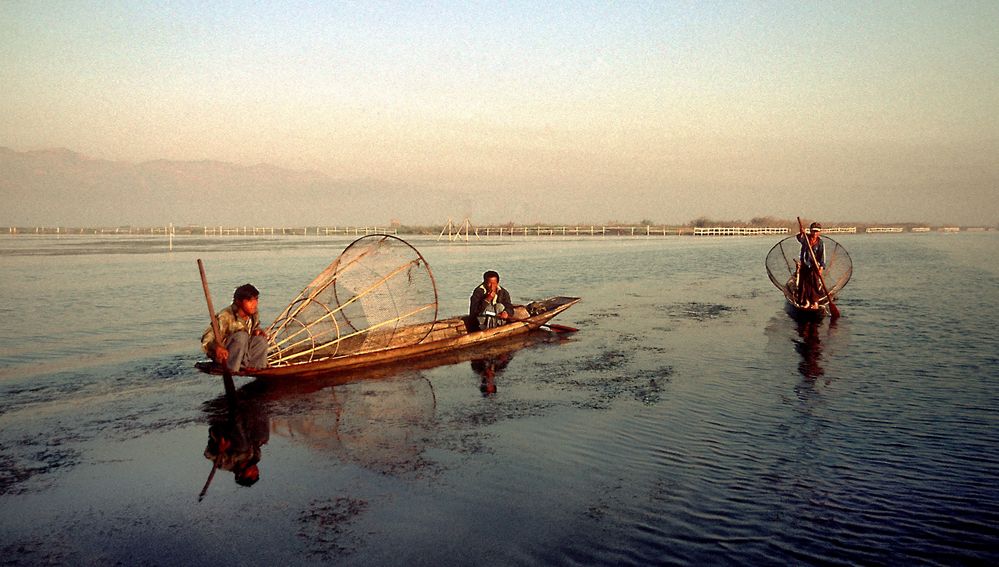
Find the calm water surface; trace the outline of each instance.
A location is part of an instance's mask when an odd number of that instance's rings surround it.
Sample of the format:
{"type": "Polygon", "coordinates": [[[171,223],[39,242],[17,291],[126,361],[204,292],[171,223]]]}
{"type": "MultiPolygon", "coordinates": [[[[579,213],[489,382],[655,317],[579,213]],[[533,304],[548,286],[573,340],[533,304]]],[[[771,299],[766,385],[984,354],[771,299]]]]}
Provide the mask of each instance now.
{"type": "Polygon", "coordinates": [[[236,416],[226,413],[219,381],[193,370],[207,314],[194,259],[204,258],[218,307],[241,282],[250,281],[262,290],[262,320],[268,321],[350,241],[313,239],[178,239],[171,253],[160,238],[0,237],[0,489],[0,563],[269,564],[332,561],[342,564],[807,564],[996,563],[999,559],[999,338],[999,266],[989,262],[999,242],[997,233],[855,236],[837,238],[852,254],[856,273],[838,301],[844,316],[836,322],[800,323],[785,314],[782,295],[767,280],[763,259],[776,240],[667,238],[484,241],[466,246],[414,240],[434,269],[444,314],[459,314],[484,269],[498,269],[516,302],[567,294],[584,298],[556,321],[582,329],[568,338],[540,334],[523,341],[364,374],[275,385],[242,380],[236,416]],[[198,502],[213,465],[204,455],[210,427],[229,428],[261,451],[261,481],[244,488],[220,468],[198,502]]]}

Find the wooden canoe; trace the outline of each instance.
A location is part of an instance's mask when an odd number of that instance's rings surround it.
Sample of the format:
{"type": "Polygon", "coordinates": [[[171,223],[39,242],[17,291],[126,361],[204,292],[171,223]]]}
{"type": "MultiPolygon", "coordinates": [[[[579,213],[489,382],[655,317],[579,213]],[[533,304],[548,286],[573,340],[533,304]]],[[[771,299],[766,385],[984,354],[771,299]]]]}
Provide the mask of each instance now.
{"type": "MultiPolygon", "coordinates": [[[[312,377],[383,365],[449,351],[479,346],[527,333],[540,328],[556,316],[578,302],[581,298],[571,297],[554,297],[534,303],[541,306],[543,311],[534,316],[509,322],[500,326],[483,330],[469,331],[467,317],[454,317],[414,326],[411,330],[414,336],[426,336],[422,341],[410,345],[326,358],[319,360],[277,365],[251,372],[241,371],[233,374],[239,376],[252,376],[264,379],[276,379],[312,377]]],[[[209,361],[195,364],[201,371],[221,375],[221,367],[209,361]]]]}
{"type": "Polygon", "coordinates": [[[787,298],[787,312],[793,317],[801,319],[820,319],[824,317],[827,311],[828,302],[826,301],[822,302],[819,307],[813,307],[807,308],[794,302],[791,298],[787,298]]]}

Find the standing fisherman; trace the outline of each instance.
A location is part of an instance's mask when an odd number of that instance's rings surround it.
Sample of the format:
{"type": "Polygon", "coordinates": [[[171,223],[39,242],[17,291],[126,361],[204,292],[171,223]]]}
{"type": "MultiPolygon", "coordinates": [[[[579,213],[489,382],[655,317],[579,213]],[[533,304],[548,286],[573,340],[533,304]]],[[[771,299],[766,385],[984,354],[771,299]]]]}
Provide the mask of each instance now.
{"type": "Polygon", "coordinates": [[[251,371],[267,367],[266,353],[268,347],[264,331],[260,327],[258,314],[259,292],[252,284],[244,284],[235,289],[232,304],[217,314],[218,323],[221,336],[220,343],[216,342],[212,327],[205,331],[202,338],[202,348],[216,363],[226,366],[230,372],[237,372],[242,368],[251,371]]]}
{"type": "Polygon", "coordinates": [[[800,287],[799,303],[806,309],[819,307],[819,301],[823,296],[821,291],[820,276],[825,267],[826,263],[824,244],[820,237],[821,229],[820,223],[812,222],[807,235],[803,229],[797,236],[797,240],[801,243],[801,249],[799,257],[800,275],[800,287]],[[814,265],[810,248],[818,265],[814,265]]]}

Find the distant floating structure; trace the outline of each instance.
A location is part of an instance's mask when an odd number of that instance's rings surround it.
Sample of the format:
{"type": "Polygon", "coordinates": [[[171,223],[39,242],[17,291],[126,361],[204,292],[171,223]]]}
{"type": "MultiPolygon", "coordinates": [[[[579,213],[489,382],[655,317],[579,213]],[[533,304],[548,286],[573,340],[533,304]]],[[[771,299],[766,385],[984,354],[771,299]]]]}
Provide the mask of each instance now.
{"type": "Polygon", "coordinates": [[[942,227],[938,230],[941,232],[949,233],[953,233],[960,232],[960,227],[942,227]]]}
{"type": "Polygon", "coordinates": [[[855,234],[857,231],[857,227],[853,226],[854,227],[827,227],[822,229],[822,232],[826,234],[835,233],[846,233],[855,234]]]}
{"type": "Polygon", "coordinates": [[[902,233],[904,228],[900,227],[868,227],[866,230],[867,233],[902,233]]]}
{"type": "Polygon", "coordinates": [[[910,230],[913,232],[920,233],[924,233],[932,231],[930,227],[915,227],[910,230]]]}
{"type": "Polygon", "coordinates": [[[452,218],[448,218],[447,224],[443,229],[438,237],[438,241],[444,238],[446,232],[448,241],[454,242],[463,239],[468,242],[470,235],[474,235],[476,239],[480,239],[478,232],[472,225],[469,218],[467,217],[459,224],[455,224],[452,218]]]}
{"type": "Polygon", "coordinates": [[[767,235],[788,234],[789,230],[787,227],[700,227],[693,229],[693,236],[748,236],[767,235]]]}

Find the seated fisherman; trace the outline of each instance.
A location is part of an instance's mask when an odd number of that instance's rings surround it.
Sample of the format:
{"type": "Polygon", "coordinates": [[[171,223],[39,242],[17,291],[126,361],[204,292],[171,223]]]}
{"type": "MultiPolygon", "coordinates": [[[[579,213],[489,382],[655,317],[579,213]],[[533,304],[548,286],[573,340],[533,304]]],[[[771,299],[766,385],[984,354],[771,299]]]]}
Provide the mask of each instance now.
{"type": "Polygon", "coordinates": [[[474,290],[470,298],[469,317],[477,323],[479,329],[492,328],[505,323],[513,314],[513,305],[508,291],[499,285],[499,274],[491,270],[483,273],[483,283],[474,290]]]}
{"type": "Polygon", "coordinates": [[[268,347],[264,331],[260,327],[258,313],[259,292],[252,284],[245,284],[235,289],[232,304],[219,312],[217,316],[221,338],[221,344],[217,344],[211,325],[204,333],[202,339],[202,347],[205,353],[217,363],[227,366],[231,372],[237,372],[242,368],[249,370],[261,369],[267,366],[266,356],[268,347]]]}

